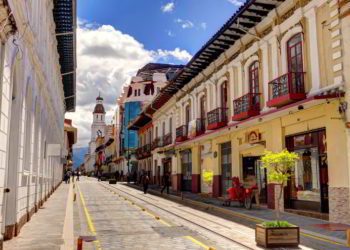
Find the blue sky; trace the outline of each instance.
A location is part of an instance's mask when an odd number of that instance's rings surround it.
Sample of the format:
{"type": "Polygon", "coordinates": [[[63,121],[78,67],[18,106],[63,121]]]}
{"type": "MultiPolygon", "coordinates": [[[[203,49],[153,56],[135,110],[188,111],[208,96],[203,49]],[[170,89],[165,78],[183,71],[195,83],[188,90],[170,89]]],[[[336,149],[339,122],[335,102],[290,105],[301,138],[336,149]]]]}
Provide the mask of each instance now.
{"type": "Polygon", "coordinates": [[[75,147],[86,147],[91,138],[92,112],[95,105],[96,94],[100,92],[104,100],[104,105],[107,112],[106,118],[107,125],[111,122],[116,106],[116,100],[121,94],[124,86],[130,83],[130,77],[146,64],[152,62],[158,62],[180,64],[186,64],[196,52],[200,49],[235,12],[243,0],[78,0],[78,13],[79,25],[77,31],[77,100],[76,113],[66,114],[67,118],[73,119],[73,123],[78,129],[78,142],[75,147]]]}
{"type": "Polygon", "coordinates": [[[78,17],[82,19],[100,24],[109,24],[121,31],[132,36],[144,45],[146,49],[154,50],[159,49],[164,49],[171,50],[177,47],[185,49],[192,55],[222,26],[235,11],[240,3],[239,1],[219,0],[179,0],[175,1],[157,0],[80,0],[78,3],[78,17]]]}

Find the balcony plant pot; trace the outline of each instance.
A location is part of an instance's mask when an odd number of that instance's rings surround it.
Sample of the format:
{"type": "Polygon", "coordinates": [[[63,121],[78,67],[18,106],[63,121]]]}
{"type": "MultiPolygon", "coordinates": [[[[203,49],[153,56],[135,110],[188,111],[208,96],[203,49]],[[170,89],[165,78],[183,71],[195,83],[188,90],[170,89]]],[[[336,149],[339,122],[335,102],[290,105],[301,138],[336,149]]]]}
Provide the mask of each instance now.
{"type": "Polygon", "coordinates": [[[117,180],[115,179],[109,179],[109,184],[117,184],[117,180]]]}
{"type": "Polygon", "coordinates": [[[293,225],[286,227],[268,227],[262,224],[256,224],[255,236],[257,245],[263,247],[267,248],[282,247],[298,247],[300,240],[300,231],[298,226],[293,225]]]}

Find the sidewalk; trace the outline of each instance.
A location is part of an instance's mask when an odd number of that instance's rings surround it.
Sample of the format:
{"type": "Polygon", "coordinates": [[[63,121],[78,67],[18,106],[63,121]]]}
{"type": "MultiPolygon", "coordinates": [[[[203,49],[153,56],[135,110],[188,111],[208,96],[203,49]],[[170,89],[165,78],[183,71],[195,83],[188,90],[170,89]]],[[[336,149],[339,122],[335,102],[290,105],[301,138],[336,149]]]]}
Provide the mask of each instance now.
{"type": "Polygon", "coordinates": [[[70,237],[73,241],[73,228],[69,228],[70,223],[66,220],[71,216],[66,216],[67,209],[67,205],[70,201],[68,199],[72,193],[72,184],[68,185],[62,183],[47,201],[31,219],[30,222],[26,223],[21,230],[20,234],[16,237],[8,241],[4,241],[4,249],[38,250],[57,249],[73,249],[71,246],[70,237]]]}
{"type": "MultiPolygon", "coordinates": [[[[215,211],[239,218],[242,222],[246,220],[245,224],[251,226],[255,226],[255,224],[265,221],[275,220],[275,214],[274,210],[263,208],[253,208],[249,210],[240,207],[235,202],[231,203],[231,207],[222,206],[223,201],[215,198],[199,196],[201,195],[188,192],[182,192],[182,196],[178,193],[170,190],[170,194],[168,197],[165,193],[163,197],[176,200],[180,200],[183,199],[183,202],[203,207],[207,210],[215,211]]],[[[319,225],[328,225],[329,221],[309,217],[285,212],[281,212],[281,219],[289,222],[300,227],[301,233],[312,238],[319,238],[325,240],[333,241],[346,246],[346,231],[333,231],[329,230],[319,225]]],[[[160,195],[160,187],[156,185],[152,185],[150,188],[150,192],[156,195],[160,195]]],[[[130,185],[134,187],[136,185],[130,185]]]]}

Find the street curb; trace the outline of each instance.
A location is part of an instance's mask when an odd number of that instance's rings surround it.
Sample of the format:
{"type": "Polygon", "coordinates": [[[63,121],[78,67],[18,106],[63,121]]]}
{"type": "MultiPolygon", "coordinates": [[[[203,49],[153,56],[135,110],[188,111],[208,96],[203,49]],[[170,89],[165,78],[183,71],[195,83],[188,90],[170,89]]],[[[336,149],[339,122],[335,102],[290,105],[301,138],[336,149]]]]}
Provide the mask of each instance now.
{"type": "MultiPolygon", "coordinates": [[[[238,217],[258,223],[264,222],[261,218],[249,215],[247,215],[234,211],[223,208],[217,206],[196,201],[190,199],[184,198],[171,194],[161,195],[160,191],[149,189],[149,193],[160,197],[174,201],[179,201],[184,204],[190,205],[203,208],[203,209],[208,210],[220,212],[230,216],[238,217]]],[[[300,229],[301,235],[306,237],[315,238],[330,243],[344,246],[348,246],[346,240],[342,240],[331,236],[328,236],[314,232],[304,229],[300,229]]],[[[127,184],[127,186],[141,190],[139,186],[132,184],[127,184]]]]}

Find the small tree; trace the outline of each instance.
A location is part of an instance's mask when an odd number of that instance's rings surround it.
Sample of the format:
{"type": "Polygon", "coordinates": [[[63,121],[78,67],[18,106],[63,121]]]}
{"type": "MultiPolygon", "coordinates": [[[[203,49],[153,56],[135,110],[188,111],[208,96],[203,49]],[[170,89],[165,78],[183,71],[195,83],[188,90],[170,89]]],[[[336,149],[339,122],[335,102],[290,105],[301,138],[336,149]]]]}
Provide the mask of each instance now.
{"type": "Polygon", "coordinates": [[[213,175],[214,177],[213,171],[208,170],[210,171],[208,171],[204,170],[203,173],[203,179],[204,183],[206,183],[209,189],[211,188],[213,180],[213,175]]]}
{"type": "Polygon", "coordinates": [[[278,196],[278,199],[276,211],[276,218],[278,223],[280,219],[280,204],[283,192],[283,188],[286,184],[290,176],[290,173],[299,157],[296,153],[287,151],[288,150],[284,150],[280,152],[276,152],[266,151],[264,155],[261,159],[262,163],[262,167],[267,169],[267,176],[269,181],[277,184],[280,188],[278,196]]]}

